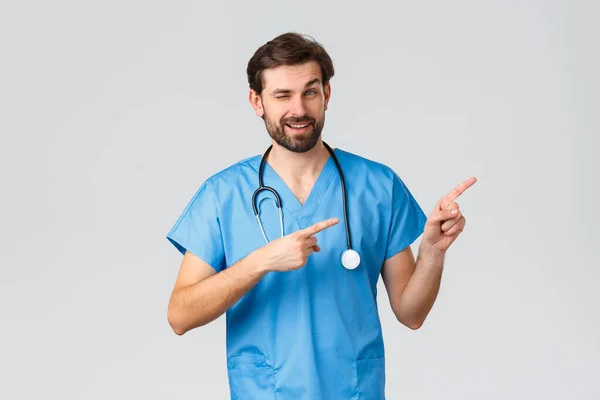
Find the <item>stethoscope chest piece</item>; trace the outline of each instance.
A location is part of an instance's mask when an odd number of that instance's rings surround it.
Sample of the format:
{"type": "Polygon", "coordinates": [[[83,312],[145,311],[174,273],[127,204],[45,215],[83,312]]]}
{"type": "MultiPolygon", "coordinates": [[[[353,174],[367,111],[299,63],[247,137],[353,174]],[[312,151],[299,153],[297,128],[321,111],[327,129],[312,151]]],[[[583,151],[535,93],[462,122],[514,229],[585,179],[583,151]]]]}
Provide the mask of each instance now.
{"type": "Polygon", "coordinates": [[[354,250],[353,249],[349,249],[345,251],[344,251],[341,257],[341,261],[343,266],[347,269],[351,270],[357,268],[360,263],[360,257],[358,253],[354,250]]]}

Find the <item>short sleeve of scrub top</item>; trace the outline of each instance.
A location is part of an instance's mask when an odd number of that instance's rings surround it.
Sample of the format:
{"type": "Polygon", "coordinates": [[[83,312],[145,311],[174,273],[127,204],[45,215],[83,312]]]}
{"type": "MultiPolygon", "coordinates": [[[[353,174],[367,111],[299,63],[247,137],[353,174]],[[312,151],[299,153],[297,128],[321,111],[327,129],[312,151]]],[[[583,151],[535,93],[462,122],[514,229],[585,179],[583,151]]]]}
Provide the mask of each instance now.
{"type": "Polygon", "coordinates": [[[222,242],[222,235],[217,206],[216,198],[209,181],[205,181],[201,186],[189,202],[167,235],[167,239],[184,255],[186,250],[192,253],[207,263],[218,272],[225,268],[225,254],[222,242]]]}
{"type": "Polygon", "coordinates": [[[388,259],[403,250],[417,239],[422,234],[427,217],[408,188],[397,174],[393,173],[392,181],[391,214],[391,222],[390,231],[387,243],[385,259],[388,259]]]}

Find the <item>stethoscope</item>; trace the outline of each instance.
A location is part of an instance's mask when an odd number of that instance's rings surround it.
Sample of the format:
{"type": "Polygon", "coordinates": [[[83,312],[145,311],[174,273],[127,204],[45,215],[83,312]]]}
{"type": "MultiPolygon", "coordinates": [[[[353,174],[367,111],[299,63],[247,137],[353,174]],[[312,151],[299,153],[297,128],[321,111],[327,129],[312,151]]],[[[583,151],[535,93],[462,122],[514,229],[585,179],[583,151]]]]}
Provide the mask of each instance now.
{"type": "MultiPolygon", "coordinates": [[[[347,212],[347,203],[345,182],[342,171],[336,156],[327,143],[323,142],[324,145],[329,152],[334,161],[340,178],[342,190],[343,202],[343,209],[347,243],[347,249],[342,253],[341,258],[342,265],[348,269],[355,269],[360,263],[360,258],[359,253],[352,249],[350,231],[347,212]]],[[[252,198],[253,210],[261,230],[263,236],[267,244],[269,243],[262,225],[256,203],[257,196],[261,191],[266,190],[272,193],[275,197],[275,202],[279,212],[281,232],[281,236],[284,237],[282,204],[281,199],[276,190],[271,187],[264,185],[262,177],[265,163],[267,157],[272,148],[271,144],[264,154],[261,161],[258,174],[259,182],[259,186],[254,193],[252,198]]]]}

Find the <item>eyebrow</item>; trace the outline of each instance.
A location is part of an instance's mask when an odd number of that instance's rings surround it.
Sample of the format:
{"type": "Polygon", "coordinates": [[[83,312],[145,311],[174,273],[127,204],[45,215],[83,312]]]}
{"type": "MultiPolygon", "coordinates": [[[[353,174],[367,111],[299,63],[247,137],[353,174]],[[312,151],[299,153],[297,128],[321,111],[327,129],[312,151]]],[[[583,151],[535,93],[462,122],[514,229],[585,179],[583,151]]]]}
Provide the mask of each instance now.
{"type": "MultiPolygon", "coordinates": [[[[276,89],[272,91],[272,95],[283,94],[287,94],[291,93],[291,90],[287,89],[276,89]]],[[[305,84],[305,88],[307,88],[312,85],[316,83],[320,82],[320,80],[319,78],[315,78],[305,84]]]]}

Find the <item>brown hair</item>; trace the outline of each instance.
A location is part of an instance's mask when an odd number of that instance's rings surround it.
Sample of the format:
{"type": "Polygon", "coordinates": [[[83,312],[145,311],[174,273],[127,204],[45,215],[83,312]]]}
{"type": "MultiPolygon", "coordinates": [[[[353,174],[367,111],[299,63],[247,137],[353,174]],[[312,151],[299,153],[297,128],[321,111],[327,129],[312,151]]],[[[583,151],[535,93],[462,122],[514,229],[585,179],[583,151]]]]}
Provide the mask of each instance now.
{"type": "Polygon", "coordinates": [[[305,63],[311,61],[315,61],[319,64],[322,74],[322,84],[325,86],[334,75],[334,68],[332,60],[322,45],[315,41],[311,36],[292,32],[288,32],[278,36],[258,48],[248,63],[247,68],[248,86],[259,94],[261,94],[263,87],[263,70],[282,65],[296,65],[305,63]]]}

